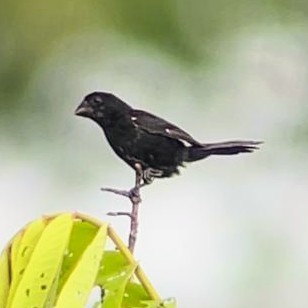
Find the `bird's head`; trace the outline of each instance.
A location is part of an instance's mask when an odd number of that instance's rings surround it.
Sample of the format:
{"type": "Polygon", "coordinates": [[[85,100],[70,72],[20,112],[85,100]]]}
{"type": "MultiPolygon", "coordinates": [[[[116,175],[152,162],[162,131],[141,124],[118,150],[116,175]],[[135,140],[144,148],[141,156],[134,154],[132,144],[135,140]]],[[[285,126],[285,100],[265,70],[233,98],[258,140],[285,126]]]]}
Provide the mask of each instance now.
{"type": "Polygon", "coordinates": [[[100,92],[93,92],[85,97],[81,103],[75,111],[75,115],[90,118],[102,125],[107,118],[110,120],[115,116],[120,114],[128,109],[132,108],[129,106],[114,95],[110,93],[100,92]]]}
{"type": "MultiPolygon", "coordinates": [[[[75,115],[95,119],[103,118],[105,110],[106,106],[106,101],[108,100],[108,96],[111,96],[111,94],[107,93],[98,92],[94,92],[86,96],[81,103],[77,108],[75,111],[75,115]]],[[[110,97],[109,98],[110,101],[110,97]]]]}

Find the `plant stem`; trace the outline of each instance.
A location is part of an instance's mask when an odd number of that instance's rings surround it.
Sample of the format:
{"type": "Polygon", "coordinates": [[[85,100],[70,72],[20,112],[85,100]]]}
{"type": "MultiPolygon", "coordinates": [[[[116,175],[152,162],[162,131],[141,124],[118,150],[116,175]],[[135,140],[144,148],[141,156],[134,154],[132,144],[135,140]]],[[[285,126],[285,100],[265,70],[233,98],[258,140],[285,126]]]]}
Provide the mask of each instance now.
{"type": "Polygon", "coordinates": [[[136,163],[135,166],[136,170],[135,177],[135,186],[131,189],[129,191],[110,188],[101,188],[102,191],[112,192],[113,193],[129,198],[132,204],[132,208],[131,212],[110,212],[106,215],[115,216],[126,216],[130,218],[130,229],[128,243],[128,248],[133,255],[134,251],[137,238],[138,228],[138,220],[139,206],[141,202],[140,193],[140,189],[142,186],[141,181],[142,183],[142,170],[140,164],[136,163]]]}

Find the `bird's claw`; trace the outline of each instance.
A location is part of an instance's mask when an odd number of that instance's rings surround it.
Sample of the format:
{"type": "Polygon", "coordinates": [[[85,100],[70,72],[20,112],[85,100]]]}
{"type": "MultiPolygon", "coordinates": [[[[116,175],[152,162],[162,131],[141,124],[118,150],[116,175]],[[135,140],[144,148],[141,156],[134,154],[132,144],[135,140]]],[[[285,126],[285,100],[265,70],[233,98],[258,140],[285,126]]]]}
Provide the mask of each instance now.
{"type": "Polygon", "coordinates": [[[151,184],[156,177],[161,177],[163,173],[163,171],[161,170],[150,168],[148,168],[143,171],[143,177],[144,183],[149,184],[151,184]]]}

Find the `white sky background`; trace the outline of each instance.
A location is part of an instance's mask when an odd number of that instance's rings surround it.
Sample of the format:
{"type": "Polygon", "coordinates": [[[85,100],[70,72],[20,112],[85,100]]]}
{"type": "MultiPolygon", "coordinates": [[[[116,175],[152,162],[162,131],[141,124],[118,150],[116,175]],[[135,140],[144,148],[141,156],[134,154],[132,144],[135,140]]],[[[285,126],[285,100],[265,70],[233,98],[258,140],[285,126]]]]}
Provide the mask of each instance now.
{"type": "Polygon", "coordinates": [[[44,116],[33,108],[33,116],[21,124],[28,138],[20,144],[6,137],[4,130],[0,134],[1,145],[0,203],[2,208],[0,246],[4,246],[14,233],[29,221],[42,215],[62,211],[81,211],[109,221],[123,238],[127,238],[128,222],[125,218],[110,218],[103,214],[110,211],[128,209],[128,200],[98,191],[101,186],[129,188],[134,180],[134,172],[114,155],[98,127],[89,120],[74,117],[73,111],[85,94],[99,89],[113,92],[135,107],[148,110],[181,126],[199,140],[205,142],[233,139],[253,139],[266,141],[260,151],[254,154],[231,157],[216,157],[190,165],[181,171],[181,176],[155,182],[141,192],[143,200],[140,212],[140,226],[136,252],[137,258],[162,297],[176,297],[179,308],[194,308],[207,307],[216,308],[265,307],[296,308],[307,307],[308,267],[308,203],[307,190],[308,170],[306,148],[296,135],[307,114],[307,49],[305,35],[297,30],[265,32],[261,29],[247,32],[220,46],[221,64],[209,71],[201,65],[199,69],[189,72],[153,50],[146,50],[116,37],[88,48],[91,38],[74,37],[66,39],[54,52],[54,56],[42,64],[31,84],[26,100],[37,95],[42,98],[40,109],[44,108],[44,116]],[[91,52],[91,60],[85,51],[97,48],[96,56],[91,52]],[[73,53],[79,45],[78,57],[73,53]]]}

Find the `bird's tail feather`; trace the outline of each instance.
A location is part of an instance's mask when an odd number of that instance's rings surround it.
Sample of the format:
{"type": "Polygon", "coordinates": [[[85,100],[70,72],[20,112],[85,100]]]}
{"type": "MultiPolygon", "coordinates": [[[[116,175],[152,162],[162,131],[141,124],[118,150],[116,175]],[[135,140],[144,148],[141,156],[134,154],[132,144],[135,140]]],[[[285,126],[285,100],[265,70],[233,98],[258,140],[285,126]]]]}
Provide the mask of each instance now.
{"type": "Polygon", "coordinates": [[[194,146],[186,148],[184,155],[184,162],[191,162],[199,160],[207,157],[211,155],[233,155],[241,153],[247,153],[252,152],[257,149],[259,149],[258,145],[262,143],[257,141],[227,141],[229,142],[210,143],[206,144],[202,144],[202,146],[194,146]]]}

